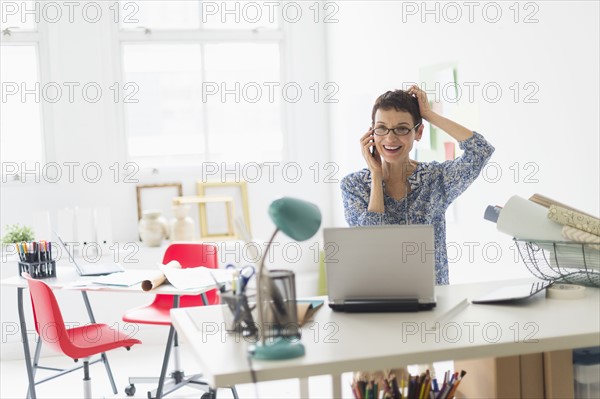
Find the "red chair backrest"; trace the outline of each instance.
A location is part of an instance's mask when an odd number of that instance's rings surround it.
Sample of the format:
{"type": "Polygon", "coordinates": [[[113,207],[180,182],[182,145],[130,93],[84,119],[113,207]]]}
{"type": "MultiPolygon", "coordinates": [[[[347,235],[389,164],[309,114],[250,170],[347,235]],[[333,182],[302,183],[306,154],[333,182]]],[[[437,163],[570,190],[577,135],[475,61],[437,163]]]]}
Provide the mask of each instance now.
{"type": "Polygon", "coordinates": [[[56,351],[68,355],[72,354],[75,349],[70,340],[65,326],[63,317],[55,296],[51,288],[44,281],[32,279],[28,273],[23,273],[22,276],[27,279],[33,308],[34,318],[36,325],[36,330],[43,342],[56,351]]]}
{"type": "MultiPolygon", "coordinates": [[[[165,252],[163,259],[163,265],[174,260],[178,261],[184,269],[192,267],[204,266],[208,268],[218,268],[218,261],[217,246],[213,244],[199,243],[176,243],[170,245],[165,252]]],[[[179,307],[203,306],[203,303],[200,295],[182,295],[180,299],[179,307]]],[[[172,307],[173,299],[173,295],[168,295],[158,294],[153,304],[161,306],[172,307]]],[[[219,299],[216,289],[206,292],[209,304],[219,304],[219,299]]]]}

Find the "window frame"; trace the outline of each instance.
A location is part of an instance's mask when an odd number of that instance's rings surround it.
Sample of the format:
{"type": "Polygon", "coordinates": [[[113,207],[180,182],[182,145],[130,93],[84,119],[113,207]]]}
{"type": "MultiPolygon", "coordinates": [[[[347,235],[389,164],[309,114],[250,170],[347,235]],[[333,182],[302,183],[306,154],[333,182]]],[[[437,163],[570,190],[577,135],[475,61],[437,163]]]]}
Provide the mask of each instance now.
{"type": "MultiPolygon", "coordinates": [[[[42,19],[35,24],[34,30],[9,30],[10,34],[8,36],[4,31],[0,32],[0,46],[34,46],[36,57],[36,65],[37,75],[40,85],[50,81],[50,66],[48,36],[48,26],[42,19]]],[[[51,104],[45,101],[41,100],[39,105],[40,119],[40,137],[42,149],[38,163],[43,164],[53,159],[55,155],[51,104]]],[[[14,174],[6,176],[3,169],[1,173],[3,184],[28,184],[20,181],[20,174],[14,174]]],[[[32,180],[39,180],[37,179],[27,179],[30,185],[32,180]]]]}
{"type": "MultiPolygon", "coordinates": [[[[114,72],[117,81],[123,86],[124,82],[123,48],[125,44],[140,43],[158,44],[162,43],[175,44],[184,44],[195,43],[200,45],[202,68],[201,72],[202,80],[205,81],[204,56],[204,44],[225,43],[274,43],[279,45],[279,60],[280,82],[285,82],[288,71],[286,60],[286,39],[288,28],[278,19],[277,27],[273,29],[264,29],[259,27],[251,29],[203,29],[201,21],[199,29],[173,30],[155,30],[142,26],[137,29],[122,29],[121,23],[112,23],[112,30],[115,65],[114,72]]],[[[126,127],[126,117],[125,104],[120,103],[117,112],[117,120],[120,140],[119,147],[119,158],[124,162],[136,162],[129,155],[128,133],[126,127]]],[[[280,157],[282,161],[289,157],[289,114],[289,106],[283,101],[280,112],[280,128],[283,145],[280,157]]],[[[190,167],[180,164],[175,165],[140,168],[140,176],[150,176],[158,173],[159,169],[174,172],[184,171],[190,167]]],[[[199,167],[204,162],[211,162],[211,157],[208,134],[204,134],[204,144],[206,151],[204,159],[192,167],[199,167]]],[[[203,132],[208,133],[207,118],[203,118],[203,132]]],[[[202,103],[202,108],[205,113],[206,104],[202,103]]]]}

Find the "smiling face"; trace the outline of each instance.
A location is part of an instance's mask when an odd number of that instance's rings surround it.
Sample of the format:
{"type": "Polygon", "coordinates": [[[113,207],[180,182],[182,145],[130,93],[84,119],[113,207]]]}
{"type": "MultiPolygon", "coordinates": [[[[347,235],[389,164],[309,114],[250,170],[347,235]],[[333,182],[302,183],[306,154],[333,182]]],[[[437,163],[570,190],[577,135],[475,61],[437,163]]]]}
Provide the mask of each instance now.
{"type": "Polygon", "coordinates": [[[420,140],[423,128],[421,124],[417,129],[413,129],[415,125],[413,118],[409,112],[392,109],[380,109],[375,112],[374,124],[373,128],[384,127],[389,129],[398,128],[404,128],[412,129],[408,134],[404,136],[399,136],[390,131],[384,136],[373,135],[377,150],[381,155],[385,161],[391,164],[401,164],[409,161],[409,154],[412,149],[415,140],[420,140]]]}

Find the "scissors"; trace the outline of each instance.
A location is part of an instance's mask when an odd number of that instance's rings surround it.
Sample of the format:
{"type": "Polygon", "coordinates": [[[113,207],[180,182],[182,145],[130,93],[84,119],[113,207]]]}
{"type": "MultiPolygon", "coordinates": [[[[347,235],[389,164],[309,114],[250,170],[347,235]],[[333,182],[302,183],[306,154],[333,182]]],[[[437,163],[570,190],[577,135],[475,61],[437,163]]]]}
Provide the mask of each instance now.
{"type": "Polygon", "coordinates": [[[247,265],[238,270],[233,264],[228,264],[225,269],[230,269],[234,271],[234,275],[238,277],[235,286],[235,290],[238,295],[242,293],[245,289],[249,281],[255,274],[255,268],[251,265],[247,265]]]}
{"type": "Polygon", "coordinates": [[[250,265],[245,265],[247,266],[242,267],[239,272],[239,278],[238,285],[240,292],[244,292],[247,285],[249,281],[255,274],[255,270],[254,266],[250,265]]]}

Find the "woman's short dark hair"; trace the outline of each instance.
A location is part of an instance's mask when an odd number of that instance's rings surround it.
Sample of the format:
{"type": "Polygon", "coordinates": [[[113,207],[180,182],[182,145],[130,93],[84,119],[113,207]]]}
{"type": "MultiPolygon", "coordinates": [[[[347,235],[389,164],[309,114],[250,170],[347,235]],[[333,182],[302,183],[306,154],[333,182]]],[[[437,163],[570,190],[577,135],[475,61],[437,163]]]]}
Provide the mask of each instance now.
{"type": "Polygon", "coordinates": [[[374,126],[376,112],[378,109],[387,110],[393,109],[397,111],[404,111],[409,113],[412,117],[415,125],[422,122],[422,118],[421,116],[417,98],[411,95],[407,92],[403,90],[397,90],[393,91],[388,91],[377,98],[372,111],[372,123],[374,126]]]}

